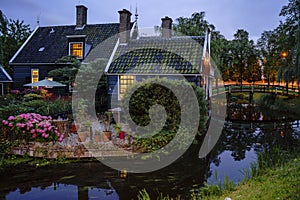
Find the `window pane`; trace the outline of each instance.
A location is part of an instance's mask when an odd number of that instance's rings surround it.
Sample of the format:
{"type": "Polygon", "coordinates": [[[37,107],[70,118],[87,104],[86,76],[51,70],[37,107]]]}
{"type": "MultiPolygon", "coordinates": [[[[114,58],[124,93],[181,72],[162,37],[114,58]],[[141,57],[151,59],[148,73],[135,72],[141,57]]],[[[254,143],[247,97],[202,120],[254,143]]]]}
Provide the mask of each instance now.
{"type": "Polygon", "coordinates": [[[39,70],[37,69],[32,69],[31,74],[32,83],[39,81],[39,70]]]}
{"type": "Polygon", "coordinates": [[[134,76],[120,76],[120,98],[122,98],[123,97],[125,92],[126,92],[126,90],[130,85],[134,83],[134,76]]]}
{"type": "Polygon", "coordinates": [[[83,58],[83,43],[70,43],[70,55],[76,56],[78,58],[83,58]]]}

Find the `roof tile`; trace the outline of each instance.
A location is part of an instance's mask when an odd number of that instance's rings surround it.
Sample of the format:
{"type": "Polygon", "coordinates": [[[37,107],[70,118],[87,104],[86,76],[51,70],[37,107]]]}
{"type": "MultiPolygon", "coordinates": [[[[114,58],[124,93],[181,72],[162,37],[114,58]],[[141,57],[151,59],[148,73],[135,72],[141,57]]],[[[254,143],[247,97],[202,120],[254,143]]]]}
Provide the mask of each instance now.
{"type": "Polygon", "coordinates": [[[110,65],[108,73],[119,74],[129,73],[134,74],[178,74],[176,73],[185,74],[197,74],[200,70],[200,64],[202,56],[202,49],[204,41],[204,37],[174,37],[170,38],[150,37],[146,37],[135,40],[131,40],[127,45],[120,45],[115,53],[113,61],[110,65]]]}

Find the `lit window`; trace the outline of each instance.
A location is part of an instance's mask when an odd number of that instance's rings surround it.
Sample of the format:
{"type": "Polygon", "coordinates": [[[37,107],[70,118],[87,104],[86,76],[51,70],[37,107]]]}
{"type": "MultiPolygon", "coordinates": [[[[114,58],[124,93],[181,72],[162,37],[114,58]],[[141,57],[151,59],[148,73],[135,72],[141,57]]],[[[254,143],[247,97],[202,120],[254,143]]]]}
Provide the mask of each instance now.
{"type": "Polygon", "coordinates": [[[126,91],[126,90],[128,87],[129,86],[134,83],[134,76],[120,76],[120,83],[119,81],[120,88],[119,86],[120,90],[120,97],[121,99],[124,95],[126,91]]]}
{"type": "Polygon", "coordinates": [[[79,43],[70,43],[69,46],[70,47],[69,50],[69,54],[73,56],[77,56],[75,57],[82,59],[83,57],[83,43],[81,42],[77,42],[79,43]]]}
{"type": "Polygon", "coordinates": [[[31,81],[32,83],[40,81],[39,80],[39,70],[37,69],[32,69],[31,74],[31,81]]]}

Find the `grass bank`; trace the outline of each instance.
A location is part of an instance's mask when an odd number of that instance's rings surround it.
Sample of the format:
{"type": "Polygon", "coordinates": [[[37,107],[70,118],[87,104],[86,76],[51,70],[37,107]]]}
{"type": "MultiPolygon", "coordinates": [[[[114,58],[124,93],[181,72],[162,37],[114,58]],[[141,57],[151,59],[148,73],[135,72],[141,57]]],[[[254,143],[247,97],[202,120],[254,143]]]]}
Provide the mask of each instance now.
{"type": "MultiPolygon", "coordinates": [[[[216,185],[207,185],[197,191],[192,192],[190,196],[190,200],[223,200],[227,198],[234,200],[272,200],[277,199],[292,200],[296,200],[300,199],[300,148],[292,149],[286,149],[286,150],[276,147],[268,151],[258,154],[258,162],[251,166],[251,172],[247,173],[245,173],[245,178],[240,184],[236,185],[226,178],[224,183],[216,185]],[[250,173],[253,175],[250,179],[250,173]]],[[[162,194],[158,197],[150,197],[146,190],[142,190],[137,198],[140,200],[182,200],[186,198],[176,197],[178,198],[171,198],[162,194]]]]}
{"type": "Polygon", "coordinates": [[[246,200],[258,200],[262,199],[267,200],[281,199],[288,200],[296,200],[300,199],[300,157],[293,159],[281,166],[274,167],[267,169],[263,175],[256,176],[247,181],[242,183],[236,187],[231,191],[227,190],[223,190],[221,196],[217,195],[213,195],[205,196],[198,199],[219,200],[224,200],[227,196],[233,200],[239,200],[237,199],[246,200]]]}

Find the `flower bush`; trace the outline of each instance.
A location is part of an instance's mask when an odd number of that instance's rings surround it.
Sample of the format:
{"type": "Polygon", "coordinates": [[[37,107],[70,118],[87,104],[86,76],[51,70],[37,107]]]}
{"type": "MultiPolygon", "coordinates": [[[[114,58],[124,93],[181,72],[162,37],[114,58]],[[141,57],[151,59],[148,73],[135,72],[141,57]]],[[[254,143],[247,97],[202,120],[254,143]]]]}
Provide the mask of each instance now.
{"type": "Polygon", "coordinates": [[[24,113],[16,116],[11,116],[6,120],[2,120],[2,123],[6,126],[12,131],[13,131],[12,134],[15,134],[14,138],[19,139],[25,139],[25,141],[37,141],[42,142],[57,141],[61,142],[65,136],[59,132],[56,126],[51,125],[50,120],[52,120],[51,116],[43,116],[39,114],[33,113],[24,113]]]}

